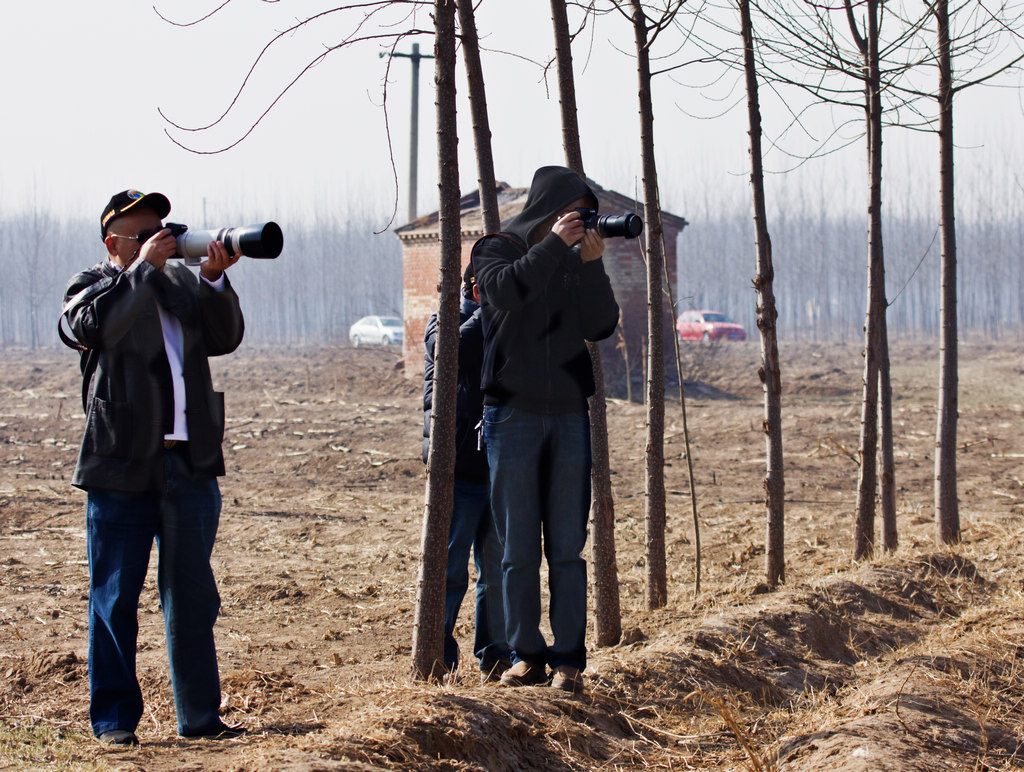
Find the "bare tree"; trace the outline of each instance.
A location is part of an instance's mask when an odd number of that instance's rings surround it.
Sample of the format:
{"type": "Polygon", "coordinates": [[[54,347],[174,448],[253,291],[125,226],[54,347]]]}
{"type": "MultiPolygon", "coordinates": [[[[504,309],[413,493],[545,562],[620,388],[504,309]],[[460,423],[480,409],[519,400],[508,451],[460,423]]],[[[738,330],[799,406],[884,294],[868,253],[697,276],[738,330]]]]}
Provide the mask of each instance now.
{"type": "Polygon", "coordinates": [[[948,5],[947,0],[936,0],[932,6],[937,28],[939,82],[938,89],[940,164],[940,228],[942,236],[940,323],[940,353],[934,484],[936,539],[942,543],[954,543],[961,539],[956,477],[956,449],[958,406],[958,346],[957,323],[956,240],[954,213],[953,74],[948,5]]]}
{"type": "Polygon", "coordinates": [[[455,0],[436,0],[434,9],[435,37],[434,45],[439,183],[440,259],[438,326],[433,386],[434,407],[431,413],[430,441],[427,466],[427,481],[412,649],[412,676],[416,679],[438,678],[443,672],[443,615],[448,542],[454,480],[456,380],[458,364],[458,294],[461,271],[461,227],[455,73],[456,59],[455,0]]]}
{"type": "Polygon", "coordinates": [[[774,271],[771,238],[768,231],[765,201],[761,118],[753,35],[749,0],[739,0],[743,46],[750,144],[751,176],[757,258],[757,271],[753,286],[758,293],[757,308],[758,318],[757,323],[761,339],[761,364],[759,375],[764,390],[765,418],[763,426],[766,437],[766,472],[764,480],[767,516],[765,577],[768,588],[774,588],[785,579],[784,526],[784,480],[781,412],[781,380],[776,327],[777,313],[774,291],[774,271]]]}
{"type": "Polygon", "coordinates": [[[938,86],[933,95],[937,102],[940,167],[940,227],[942,248],[940,318],[940,355],[934,487],[936,538],[941,544],[959,542],[960,530],[956,474],[956,449],[958,406],[957,242],[954,212],[954,134],[953,105],[955,96],[964,89],[987,82],[1024,61],[1020,41],[1024,12],[1020,3],[1001,2],[997,11],[990,10],[985,3],[964,3],[950,7],[948,0],[927,0],[925,4],[935,24],[936,46],[932,59],[938,70],[938,86]],[[953,59],[957,55],[970,57],[972,61],[964,67],[966,80],[955,78],[953,59]],[[953,16],[960,20],[959,32],[953,32],[953,16]]]}
{"type": "MultiPolygon", "coordinates": [[[[667,264],[653,132],[654,117],[652,87],[651,47],[664,30],[671,28],[685,0],[666,0],[658,7],[635,0],[624,2],[613,0],[613,7],[629,20],[633,28],[637,65],[645,218],[645,259],[647,272],[648,328],[644,349],[644,374],[647,436],[645,458],[645,601],[649,609],[662,608],[667,602],[667,581],[665,535],[667,522],[664,475],[664,429],[665,407],[664,336],[666,316],[665,301],[667,296],[670,321],[674,321],[675,303],[667,264]]],[[[693,519],[695,543],[695,592],[700,591],[700,529],[686,412],[685,389],[678,338],[671,323],[673,337],[693,519]]]]}
{"type": "MultiPolygon", "coordinates": [[[[680,336],[673,333],[674,356],[679,389],[679,398],[687,473],[690,496],[692,521],[694,529],[694,595],[699,594],[701,589],[701,567],[702,559],[700,522],[697,503],[697,495],[688,427],[686,404],[685,383],[680,345],[680,336]]],[[[666,287],[670,307],[674,312],[677,306],[666,261],[664,266],[666,287]]]]}
{"type": "MultiPolygon", "coordinates": [[[[865,321],[864,378],[856,524],[854,542],[854,559],[860,560],[871,556],[873,551],[879,417],[879,374],[885,313],[884,264],[881,209],[882,175],[882,122],[881,79],[879,52],[879,9],[881,0],[866,0],[866,34],[859,31],[850,0],[844,0],[851,34],[862,57],[862,65],[869,179],[869,202],[867,308],[865,321]]],[[[891,423],[882,430],[891,434],[891,423]]]]}
{"type": "MultiPolygon", "coordinates": [[[[590,517],[595,601],[595,636],[597,646],[613,646],[621,639],[621,615],[614,528],[614,501],[611,488],[605,388],[602,359],[599,346],[588,342],[587,346],[591,359],[596,391],[589,401],[592,466],[591,472],[592,490],[590,517]]],[[[550,0],[554,32],[563,142],[568,167],[585,178],[576,108],[575,88],[571,48],[572,38],[570,34],[565,3],[560,0],[550,0]]]]}
{"type": "MultiPolygon", "coordinates": [[[[671,25],[684,0],[667,0],[652,19],[640,0],[630,0],[627,11],[633,27],[637,60],[638,90],[645,217],[648,317],[648,343],[646,377],[646,395],[647,425],[645,491],[645,598],[648,609],[662,608],[667,602],[666,551],[665,547],[666,507],[664,477],[664,428],[665,406],[664,339],[665,316],[664,285],[664,236],[661,215],[653,128],[654,120],[650,48],[661,32],[671,25]]],[[[618,9],[627,14],[624,4],[616,2],[618,9]]]]}
{"type": "Polygon", "coordinates": [[[956,233],[953,212],[953,97],[962,89],[987,82],[1021,62],[1022,4],[1015,2],[960,2],[952,8],[958,22],[954,33],[948,0],[925,0],[914,13],[911,5],[869,0],[859,3],[844,0],[844,9],[861,61],[846,55],[831,30],[830,8],[805,0],[802,6],[821,34],[811,35],[791,6],[762,2],[777,27],[771,47],[777,51],[789,50],[788,60],[806,66],[809,59],[822,74],[822,78],[785,81],[830,104],[852,104],[842,88],[826,83],[827,72],[858,79],[863,83],[870,170],[869,300],[865,336],[865,396],[862,417],[861,472],[858,490],[858,518],[854,554],[858,559],[872,554],[876,426],[882,430],[882,496],[887,550],[896,548],[894,483],[891,456],[891,405],[885,404],[892,391],[887,381],[888,363],[879,358],[888,354],[884,291],[884,268],[881,263],[880,166],[882,111],[890,115],[886,122],[929,131],[937,125],[940,142],[940,184],[942,252],[940,379],[936,442],[935,498],[937,539],[948,544],[959,539],[959,517],[956,498],[957,326],[956,233]],[[913,78],[922,65],[936,65],[940,76],[937,91],[913,86],[913,78]],[[897,34],[881,42],[879,21],[884,12],[897,24],[897,34]],[[936,46],[922,43],[922,32],[930,18],[936,24],[936,46]],[[965,78],[954,78],[953,56],[966,57],[965,78]],[[936,100],[938,117],[926,116],[920,105],[924,100],[936,100]],[[853,16],[863,9],[867,28],[862,34],[853,16]],[[875,404],[880,394],[881,410],[875,404]]]}
{"type": "Polygon", "coordinates": [[[762,45],[790,67],[799,66],[801,78],[774,66],[769,68],[771,80],[808,93],[814,103],[848,107],[858,106],[863,110],[868,164],[868,258],[867,303],[864,328],[864,365],[857,502],[853,556],[858,560],[871,556],[874,546],[875,498],[879,480],[879,433],[882,437],[882,495],[887,524],[887,546],[895,548],[895,479],[892,448],[891,389],[888,379],[885,276],[882,230],[882,130],[886,109],[890,114],[890,122],[900,122],[903,111],[913,114],[914,95],[899,91],[899,82],[916,61],[913,41],[922,24],[921,19],[906,21],[893,16],[897,23],[896,34],[882,43],[880,19],[884,0],[865,0],[861,3],[844,0],[843,9],[852,45],[843,38],[832,17],[837,9],[803,0],[795,14],[789,2],[755,2],[764,14],[765,28],[759,35],[762,45]],[[863,31],[856,15],[864,13],[863,31]],[[882,99],[889,93],[889,105],[882,99]],[[807,69],[815,74],[807,78],[807,69]]]}

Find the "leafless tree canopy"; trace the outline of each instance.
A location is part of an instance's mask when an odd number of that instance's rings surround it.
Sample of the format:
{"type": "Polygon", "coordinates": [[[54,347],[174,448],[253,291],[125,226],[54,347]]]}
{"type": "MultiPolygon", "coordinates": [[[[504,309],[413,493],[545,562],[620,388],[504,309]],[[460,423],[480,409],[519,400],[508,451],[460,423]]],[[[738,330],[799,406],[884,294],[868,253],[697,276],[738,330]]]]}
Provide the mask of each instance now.
{"type": "MultiPolygon", "coordinates": [[[[864,236],[863,218],[834,206],[835,191],[848,186],[830,151],[863,139],[850,125],[861,123],[858,50],[839,2],[826,4],[795,0],[756,0],[753,5],[759,71],[766,79],[761,103],[790,110],[789,126],[766,138],[766,149],[793,155],[793,164],[815,164],[819,188],[789,186],[777,175],[769,181],[768,206],[775,252],[787,257],[776,266],[779,339],[853,340],[859,338],[863,317],[861,268],[864,236]],[[809,126],[811,93],[828,102],[825,134],[809,126]],[[796,49],[829,74],[810,78],[811,68],[786,65],[783,55],[796,49]],[[811,136],[821,158],[801,158],[791,149],[811,136]],[[831,41],[810,34],[821,22],[831,41]],[[773,23],[767,11],[783,11],[773,23]]],[[[245,292],[249,321],[247,340],[260,343],[311,343],[344,339],[347,325],[365,313],[401,313],[400,248],[391,234],[373,235],[389,223],[388,216],[352,211],[300,224],[284,222],[285,252],[277,262],[240,266],[232,278],[245,292]],[[310,265],[314,283],[287,270],[286,264],[299,258],[310,265]]],[[[962,336],[1019,337],[1024,329],[1024,310],[1017,295],[1024,282],[1024,264],[1018,259],[1024,238],[1024,196],[993,197],[978,179],[998,181],[1000,189],[1020,190],[1021,158],[1006,157],[1005,164],[969,181],[960,177],[957,192],[959,332],[962,336]]],[[[54,317],[67,277],[104,257],[94,223],[53,214],[39,201],[0,214],[0,346],[55,346],[54,317]]],[[[939,320],[939,223],[933,200],[938,184],[925,173],[889,164],[884,213],[889,336],[936,337],[939,320]]],[[[715,184],[689,180],[667,182],[709,190],[689,197],[688,226],[680,243],[679,308],[718,307],[753,331],[755,314],[748,277],[754,235],[746,197],[731,202],[716,196],[715,184]]],[[[341,47],[361,45],[385,53],[412,35],[431,35],[430,2],[368,0],[335,5],[270,34],[234,93],[226,96],[223,110],[186,127],[179,116],[167,114],[169,135],[198,151],[209,143],[205,128],[217,125],[236,142],[252,129],[280,95],[271,95],[253,123],[234,112],[235,97],[261,82],[266,55],[294,29],[339,22],[348,32],[294,65],[286,84],[341,47]]],[[[733,4],[722,0],[687,0],[670,26],[651,30],[659,42],[651,73],[667,75],[677,86],[667,91],[679,110],[720,112],[740,104],[738,21],[733,4]],[[704,97],[706,83],[690,67],[716,67],[724,94],[713,108],[704,97]]],[[[925,2],[886,0],[881,21],[889,123],[932,131],[937,47],[925,2]]],[[[1017,0],[959,0],[951,5],[954,90],[986,83],[1020,63],[1023,4],[1017,0]]],[[[571,29],[584,64],[611,24],[629,28],[610,0],[569,3],[571,29]],[[594,23],[579,25],[589,12],[594,23]]],[[[199,24],[229,4],[227,0],[201,18],[181,19],[166,2],[156,8],[171,24],[199,24]]],[[[700,153],[682,139],[671,152],[662,141],[658,152],[700,153]]],[[[251,213],[238,212],[217,225],[251,222],[251,213]]],[[[645,3],[654,19],[667,4],[645,3]]],[[[935,138],[920,132],[919,142],[930,149],[935,138]]]]}

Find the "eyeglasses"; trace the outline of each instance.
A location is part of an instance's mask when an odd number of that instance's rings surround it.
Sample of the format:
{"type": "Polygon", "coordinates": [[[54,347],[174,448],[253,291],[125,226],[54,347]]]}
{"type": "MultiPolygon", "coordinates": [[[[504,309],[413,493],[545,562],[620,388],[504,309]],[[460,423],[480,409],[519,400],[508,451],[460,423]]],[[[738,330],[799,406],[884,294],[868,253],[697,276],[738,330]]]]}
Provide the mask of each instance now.
{"type": "Polygon", "coordinates": [[[130,236],[114,233],[108,233],[107,235],[115,238],[119,238],[126,239],[134,241],[138,241],[138,236],[130,236]]]}

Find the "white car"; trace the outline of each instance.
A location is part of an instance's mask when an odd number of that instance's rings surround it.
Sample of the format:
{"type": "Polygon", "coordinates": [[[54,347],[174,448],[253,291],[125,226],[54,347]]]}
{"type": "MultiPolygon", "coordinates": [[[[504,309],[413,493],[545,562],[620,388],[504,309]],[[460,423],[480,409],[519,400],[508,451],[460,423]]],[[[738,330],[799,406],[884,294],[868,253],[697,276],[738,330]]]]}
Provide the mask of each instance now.
{"type": "Polygon", "coordinates": [[[402,320],[396,317],[371,315],[361,318],[350,327],[349,336],[351,344],[357,347],[364,344],[379,345],[401,344],[403,340],[404,328],[402,320]]]}

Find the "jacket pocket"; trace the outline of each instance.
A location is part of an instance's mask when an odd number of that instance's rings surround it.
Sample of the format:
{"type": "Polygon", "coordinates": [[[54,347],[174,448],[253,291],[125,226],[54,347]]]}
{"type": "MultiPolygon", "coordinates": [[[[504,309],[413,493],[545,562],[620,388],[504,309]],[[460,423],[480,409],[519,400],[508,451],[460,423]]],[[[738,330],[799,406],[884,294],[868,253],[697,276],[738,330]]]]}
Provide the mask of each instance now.
{"type": "Polygon", "coordinates": [[[109,458],[128,459],[132,445],[132,434],[133,424],[130,404],[126,402],[113,402],[94,397],[86,428],[86,444],[95,455],[109,458]]]}

